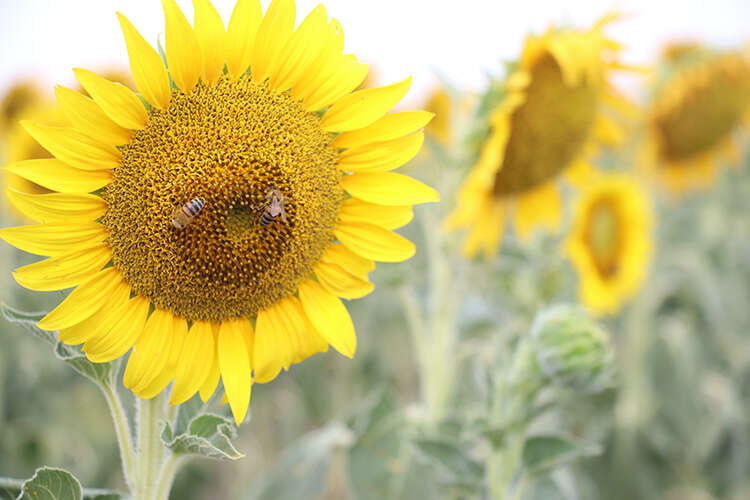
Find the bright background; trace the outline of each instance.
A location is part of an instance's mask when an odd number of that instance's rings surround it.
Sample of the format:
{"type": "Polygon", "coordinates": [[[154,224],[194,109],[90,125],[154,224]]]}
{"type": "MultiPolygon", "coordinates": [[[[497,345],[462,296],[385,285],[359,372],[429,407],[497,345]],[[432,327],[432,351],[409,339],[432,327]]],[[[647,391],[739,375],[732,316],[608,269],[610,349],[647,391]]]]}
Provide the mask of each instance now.
{"type": "MultiPolygon", "coordinates": [[[[355,53],[361,61],[375,64],[379,83],[395,81],[411,74],[416,78],[410,98],[419,100],[421,93],[435,84],[435,74],[439,73],[461,88],[481,88],[487,73],[497,74],[502,60],[516,58],[526,33],[543,31],[552,21],[584,26],[590,25],[609,6],[635,15],[610,31],[617,39],[628,40],[625,58],[628,62],[647,63],[658,51],[666,39],[697,37],[713,44],[731,46],[750,40],[750,0],[689,1],[681,0],[626,0],[610,3],[593,0],[527,0],[515,2],[479,0],[445,1],[423,0],[325,0],[329,16],[337,18],[343,25],[347,53],[355,53]]],[[[153,43],[164,28],[161,6],[159,0],[0,0],[0,32],[4,41],[0,46],[0,93],[18,76],[34,72],[54,83],[70,83],[73,77],[71,67],[103,68],[118,61],[127,65],[126,52],[115,13],[119,10],[131,20],[148,41],[153,43]]],[[[226,23],[236,0],[213,0],[226,23]]],[[[317,4],[319,0],[297,0],[298,22],[317,4]]],[[[192,15],[191,0],[177,0],[190,19],[192,15]]],[[[264,9],[271,0],[263,0],[264,9]]]]}

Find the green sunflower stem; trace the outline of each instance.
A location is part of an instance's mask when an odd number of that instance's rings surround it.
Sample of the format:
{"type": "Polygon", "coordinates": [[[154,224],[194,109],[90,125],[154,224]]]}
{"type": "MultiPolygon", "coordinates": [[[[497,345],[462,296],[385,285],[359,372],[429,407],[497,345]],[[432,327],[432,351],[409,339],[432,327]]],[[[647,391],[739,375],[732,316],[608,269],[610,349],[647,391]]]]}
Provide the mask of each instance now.
{"type": "Polygon", "coordinates": [[[413,289],[406,288],[401,291],[401,299],[410,329],[419,364],[421,393],[427,423],[434,424],[444,417],[452,396],[455,378],[456,360],[455,346],[457,338],[456,321],[459,287],[447,253],[444,248],[444,238],[439,228],[438,213],[427,212],[424,223],[428,260],[430,294],[426,315],[423,311],[413,289]]]}
{"type": "Polygon", "coordinates": [[[136,463],[137,459],[135,451],[130,427],[127,416],[114,383],[102,384],[100,386],[108,405],[113,421],[120,451],[124,477],[127,485],[132,491],[134,487],[134,482],[136,475],[136,463]]]}
{"type": "Polygon", "coordinates": [[[136,413],[137,427],[137,456],[135,481],[132,490],[134,500],[167,500],[173,481],[180,466],[186,461],[186,457],[172,454],[163,445],[160,439],[160,432],[159,423],[170,419],[172,413],[168,407],[166,392],[162,393],[156,397],[147,400],[136,398],[137,409],[136,413]]]}

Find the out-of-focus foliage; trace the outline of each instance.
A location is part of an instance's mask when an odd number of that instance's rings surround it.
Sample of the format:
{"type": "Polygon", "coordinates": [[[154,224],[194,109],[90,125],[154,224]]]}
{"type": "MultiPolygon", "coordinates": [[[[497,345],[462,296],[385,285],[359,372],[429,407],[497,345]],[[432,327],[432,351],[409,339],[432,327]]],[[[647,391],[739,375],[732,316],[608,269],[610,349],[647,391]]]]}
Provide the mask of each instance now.
{"type": "MultiPolygon", "coordinates": [[[[488,131],[471,123],[459,94],[449,89],[442,98],[452,103],[451,141],[428,136],[425,152],[412,164],[413,174],[440,188],[443,205],[417,208],[416,222],[404,232],[421,249],[411,262],[379,267],[374,276],[379,292],[348,305],[359,332],[359,350],[353,362],[330,353],[315,356],[270,383],[254,387],[250,421],[237,430],[220,404],[191,399],[161,429],[162,442],[175,453],[196,456],[177,478],[171,498],[180,500],[226,498],[259,500],[314,499],[337,500],[508,498],[586,500],[743,500],[750,497],[750,255],[750,155],[733,169],[720,169],[718,182],[703,192],[677,198],[654,192],[654,259],[646,283],[618,314],[596,321],[575,305],[578,277],[561,249],[572,216],[568,209],[562,231],[521,244],[510,234],[496,260],[462,260],[458,240],[441,232],[441,221],[453,206],[455,189],[488,131]]],[[[8,271],[34,260],[0,244],[0,298],[13,322],[0,320],[0,475],[20,479],[0,482],[0,498],[17,498],[27,478],[31,498],[38,487],[54,492],[50,498],[117,498],[111,491],[81,489],[81,484],[123,491],[120,460],[105,400],[81,372],[101,383],[114,383],[119,365],[91,365],[77,352],[42,334],[51,347],[32,334],[34,317],[19,311],[45,311],[60,300],[59,293],[29,294],[12,282],[8,271]]],[[[619,155],[606,152],[596,163],[612,170],[630,170],[635,156],[629,148],[619,155]]],[[[500,88],[475,105],[480,110],[491,107],[503,95],[500,88]]],[[[565,190],[566,208],[577,194],[573,188],[565,190]]],[[[9,214],[1,213],[0,226],[12,225],[9,214]]]]}

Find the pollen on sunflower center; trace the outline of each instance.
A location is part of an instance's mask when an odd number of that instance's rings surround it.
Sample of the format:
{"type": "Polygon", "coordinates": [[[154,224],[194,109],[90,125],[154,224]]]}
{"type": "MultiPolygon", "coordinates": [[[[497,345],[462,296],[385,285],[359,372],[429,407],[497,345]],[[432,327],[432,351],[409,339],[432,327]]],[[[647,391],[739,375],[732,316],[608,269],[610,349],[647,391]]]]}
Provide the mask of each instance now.
{"type": "Polygon", "coordinates": [[[659,137],[659,150],[663,159],[669,161],[679,161],[709,151],[720,143],[740,123],[745,112],[750,104],[750,66],[737,56],[728,56],[709,63],[704,63],[702,67],[696,68],[663,91],[664,95],[681,91],[683,97],[657,110],[652,120],[659,137]]]}
{"type": "Polygon", "coordinates": [[[176,90],[166,111],[151,109],[148,123],[122,150],[122,162],[102,195],[110,206],[102,221],[108,228],[114,263],[136,294],[147,296],[154,305],[192,320],[219,320],[252,315],[294,292],[299,282],[308,275],[332,240],[338,210],[344,198],[331,134],[321,131],[318,115],[307,112],[287,93],[279,93],[246,77],[231,79],[225,77],[213,86],[198,85],[189,95],[176,90]],[[175,211],[197,197],[206,203],[188,226],[178,229],[171,224],[175,211]],[[270,203],[268,193],[275,189],[283,195],[286,223],[280,216],[265,225],[260,222],[270,203]]]}
{"type": "Polygon", "coordinates": [[[585,241],[595,267],[602,277],[609,278],[617,274],[617,269],[622,243],[622,226],[615,200],[604,198],[592,204],[587,215],[587,223],[585,227],[585,241]]]}
{"type": "Polygon", "coordinates": [[[522,192],[535,187],[556,176],[574,160],[584,145],[594,122],[599,91],[596,86],[584,79],[574,86],[566,85],[559,65],[551,55],[546,54],[531,69],[531,82],[525,91],[525,102],[512,114],[509,136],[501,168],[496,175],[493,192],[498,197],[522,192]]]}

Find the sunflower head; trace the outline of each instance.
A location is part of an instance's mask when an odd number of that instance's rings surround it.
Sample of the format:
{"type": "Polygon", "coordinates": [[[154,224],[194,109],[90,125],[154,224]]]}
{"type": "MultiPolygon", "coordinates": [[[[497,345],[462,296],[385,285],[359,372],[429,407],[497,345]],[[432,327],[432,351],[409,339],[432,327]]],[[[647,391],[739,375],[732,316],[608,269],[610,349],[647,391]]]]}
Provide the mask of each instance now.
{"type": "Polygon", "coordinates": [[[392,172],[418,154],[431,113],[420,111],[388,113],[409,89],[410,79],[388,86],[356,91],[369,70],[352,55],[344,55],[341,27],[320,5],[296,28],[293,0],[273,0],[264,16],[257,0],[239,0],[227,28],[208,0],[195,0],[195,26],[191,26],[173,0],[165,0],[167,65],[124,16],[119,15],[137,92],[85,69],[74,70],[86,95],[61,86],[56,89],[58,104],[70,124],[58,128],[27,120],[23,126],[54,158],[15,163],[11,171],[54,191],[40,196],[9,190],[10,201],[39,225],[0,230],[0,237],[24,250],[51,258],[15,271],[17,282],[33,290],[76,289],[38,325],[47,330],[59,330],[62,342],[79,345],[94,362],[111,361],[132,350],[125,372],[124,384],[144,399],[155,396],[174,380],[171,403],[182,403],[198,391],[205,400],[223,378],[227,398],[238,422],[246,415],[252,382],[269,382],[283,369],[331,346],[349,357],[357,348],[353,324],[341,300],[362,297],[374,289],[367,276],[376,261],[405,261],[416,251],[412,243],[391,231],[411,221],[413,204],[438,200],[437,192],[412,178],[392,172]]]}
{"type": "Polygon", "coordinates": [[[469,231],[464,250],[468,257],[481,251],[490,256],[497,252],[507,216],[515,216],[516,233],[524,240],[537,225],[553,229],[559,225],[561,208],[556,182],[564,172],[585,169],[584,161],[596,144],[611,136],[614,125],[604,112],[605,102],[618,99],[610,93],[608,82],[611,71],[619,66],[615,58],[619,46],[604,36],[603,28],[616,17],[608,15],[588,31],[551,29],[541,37],[528,37],[519,61],[511,66],[508,78],[502,83],[492,85],[480,104],[476,137],[480,138],[477,160],[460,193],[458,205],[448,222],[448,228],[467,226],[469,231]]]}
{"type": "Polygon", "coordinates": [[[680,44],[668,47],[658,68],[652,90],[651,106],[648,113],[649,139],[645,149],[646,157],[643,162],[671,189],[676,192],[704,187],[713,181],[722,154],[733,151],[732,134],[746,121],[750,107],[750,58],[740,53],[718,52],[696,44],[680,44]]]}
{"type": "Polygon", "coordinates": [[[609,314],[617,312],[624,302],[637,292],[646,274],[651,254],[651,214],[646,195],[636,182],[618,174],[601,174],[600,178],[594,181],[582,191],[575,207],[573,227],[567,239],[566,250],[578,272],[581,302],[596,313],[609,314]]]}

